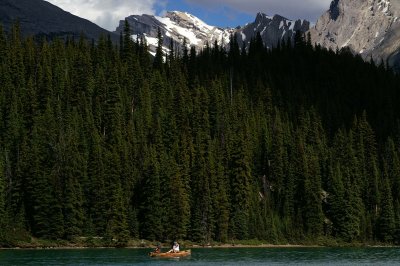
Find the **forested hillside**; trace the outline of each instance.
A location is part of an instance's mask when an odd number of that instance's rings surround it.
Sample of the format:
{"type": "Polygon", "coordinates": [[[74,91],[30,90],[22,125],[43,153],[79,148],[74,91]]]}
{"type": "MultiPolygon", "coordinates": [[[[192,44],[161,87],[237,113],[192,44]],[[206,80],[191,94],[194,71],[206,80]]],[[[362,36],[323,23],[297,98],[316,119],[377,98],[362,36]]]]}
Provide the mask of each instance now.
{"type": "Polygon", "coordinates": [[[365,62],[346,51],[329,51],[314,46],[302,36],[297,35],[294,45],[283,43],[273,50],[265,49],[259,34],[247,48],[239,47],[233,36],[229,52],[212,43],[201,51],[177,47],[164,59],[160,46],[153,61],[144,42],[130,40],[127,27],[118,46],[104,36],[90,43],[86,39],[48,42],[21,38],[16,25],[10,35],[0,31],[0,245],[13,245],[14,241],[27,235],[48,239],[73,239],[78,236],[104,237],[123,245],[131,238],[162,240],[184,239],[201,243],[256,239],[271,243],[297,243],[325,238],[346,242],[375,242],[398,243],[400,239],[400,157],[399,99],[400,78],[383,66],[365,62]]]}

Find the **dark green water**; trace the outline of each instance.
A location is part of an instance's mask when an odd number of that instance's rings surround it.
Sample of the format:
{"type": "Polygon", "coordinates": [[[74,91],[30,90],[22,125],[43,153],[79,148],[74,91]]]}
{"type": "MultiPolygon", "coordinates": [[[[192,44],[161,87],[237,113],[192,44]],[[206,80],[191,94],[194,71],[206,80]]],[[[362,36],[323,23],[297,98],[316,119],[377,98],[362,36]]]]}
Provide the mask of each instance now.
{"type": "Polygon", "coordinates": [[[239,248],[237,249],[192,249],[192,256],[187,258],[175,259],[157,259],[148,257],[147,254],[150,250],[144,249],[92,249],[70,250],[0,250],[0,266],[17,265],[109,265],[224,265],[336,265],[400,265],[400,249],[396,248],[279,248],[239,248]]]}

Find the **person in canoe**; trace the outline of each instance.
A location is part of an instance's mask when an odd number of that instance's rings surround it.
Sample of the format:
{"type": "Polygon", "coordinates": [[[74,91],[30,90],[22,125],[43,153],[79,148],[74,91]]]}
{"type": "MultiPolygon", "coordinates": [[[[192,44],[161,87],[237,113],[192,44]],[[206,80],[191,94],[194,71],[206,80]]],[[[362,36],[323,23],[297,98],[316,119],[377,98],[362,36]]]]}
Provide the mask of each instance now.
{"type": "Polygon", "coordinates": [[[178,253],[180,252],[180,248],[178,243],[179,242],[175,241],[172,247],[173,248],[166,253],[178,253]]]}
{"type": "Polygon", "coordinates": [[[157,253],[161,253],[161,249],[162,247],[160,242],[158,242],[156,247],[154,251],[152,252],[157,253]]]}

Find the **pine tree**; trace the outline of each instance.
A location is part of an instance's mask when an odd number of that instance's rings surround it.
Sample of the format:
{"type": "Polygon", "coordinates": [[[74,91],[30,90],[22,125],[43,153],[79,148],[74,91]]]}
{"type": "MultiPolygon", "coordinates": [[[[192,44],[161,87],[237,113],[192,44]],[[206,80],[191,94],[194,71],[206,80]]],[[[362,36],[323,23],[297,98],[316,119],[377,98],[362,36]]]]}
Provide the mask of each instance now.
{"type": "Polygon", "coordinates": [[[231,233],[231,237],[235,239],[247,239],[249,230],[248,225],[249,220],[250,194],[250,189],[251,171],[249,162],[249,158],[246,151],[246,146],[244,143],[244,136],[242,132],[238,132],[236,138],[236,150],[232,156],[233,163],[231,177],[231,211],[230,209],[231,217],[230,226],[231,233]]]}
{"type": "Polygon", "coordinates": [[[396,147],[393,139],[389,137],[386,145],[385,160],[387,164],[388,169],[387,169],[390,182],[392,190],[392,196],[394,200],[400,200],[400,160],[398,150],[396,150],[396,147]]]}
{"type": "Polygon", "coordinates": [[[4,138],[5,142],[5,158],[6,158],[4,167],[5,171],[5,176],[10,184],[14,184],[9,188],[9,197],[8,210],[16,227],[20,223],[25,221],[17,221],[17,217],[23,212],[22,208],[22,204],[24,192],[24,177],[25,173],[22,173],[21,168],[24,168],[24,161],[27,150],[23,147],[25,144],[25,138],[23,114],[19,93],[15,90],[13,91],[6,124],[7,126],[6,134],[4,138]]]}
{"type": "Polygon", "coordinates": [[[321,201],[321,191],[322,193],[321,182],[320,170],[319,168],[318,159],[313,151],[311,147],[304,147],[305,149],[304,157],[302,158],[303,162],[304,180],[304,204],[303,208],[304,222],[305,230],[308,235],[312,237],[317,237],[322,234],[323,224],[323,215],[321,201]]]}
{"type": "Polygon", "coordinates": [[[333,176],[331,182],[331,193],[329,199],[330,210],[329,213],[333,223],[333,235],[347,242],[352,242],[360,235],[359,218],[359,214],[354,206],[357,202],[357,197],[356,199],[354,188],[349,181],[349,173],[347,170],[344,175],[342,174],[339,163],[333,170],[333,176]]]}
{"type": "Polygon", "coordinates": [[[191,232],[193,240],[201,242],[210,242],[212,230],[211,227],[213,218],[212,217],[212,209],[211,192],[212,186],[211,181],[212,177],[210,161],[210,133],[209,114],[207,109],[202,108],[202,106],[208,105],[209,98],[206,92],[203,88],[196,88],[193,106],[193,118],[194,146],[195,150],[191,174],[191,194],[192,192],[191,205],[192,209],[191,214],[191,232]]]}
{"type": "Polygon", "coordinates": [[[169,202],[168,200],[169,205],[167,208],[169,228],[168,232],[169,239],[184,239],[187,237],[190,218],[190,206],[188,190],[184,181],[182,177],[182,171],[173,158],[167,157],[167,162],[168,166],[166,169],[167,184],[168,186],[167,188],[169,192],[169,202]]]}
{"type": "Polygon", "coordinates": [[[360,172],[363,182],[359,185],[362,187],[363,199],[365,209],[363,231],[363,235],[368,239],[376,239],[377,235],[377,221],[379,213],[380,197],[381,197],[379,185],[380,173],[378,165],[377,146],[375,135],[373,130],[367,120],[366,112],[364,111],[361,118],[353,123],[355,128],[355,150],[358,157],[360,172]]]}
{"type": "Polygon", "coordinates": [[[128,221],[127,212],[127,203],[124,197],[124,193],[121,184],[119,172],[120,166],[120,162],[118,152],[114,149],[110,151],[107,151],[106,156],[107,193],[110,197],[107,203],[107,220],[106,231],[105,233],[108,239],[116,242],[117,245],[124,246],[126,245],[129,237],[128,221]]]}
{"type": "Polygon", "coordinates": [[[161,73],[163,70],[164,55],[163,50],[163,39],[162,35],[161,30],[162,29],[158,28],[157,39],[158,39],[158,43],[155,56],[153,63],[153,68],[160,71],[161,73]]]}
{"type": "Polygon", "coordinates": [[[31,153],[34,159],[31,166],[32,175],[31,176],[32,180],[30,181],[32,188],[30,202],[31,200],[33,215],[33,219],[32,224],[33,234],[40,237],[49,238],[57,238],[63,236],[63,232],[61,229],[57,235],[53,235],[52,228],[52,221],[51,217],[62,212],[58,205],[54,204],[54,197],[48,174],[43,169],[43,154],[45,154],[42,149],[41,140],[37,128],[34,127],[32,135],[31,153]]]}
{"type": "Polygon", "coordinates": [[[182,60],[184,67],[187,67],[189,60],[189,54],[187,40],[185,36],[182,43],[182,60]]]}
{"type": "MultiPolygon", "coordinates": [[[[393,233],[393,240],[395,243],[399,243],[400,237],[400,207],[399,203],[400,191],[400,164],[398,152],[396,148],[395,149],[395,144],[393,139],[389,137],[386,146],[386,152],[384,162],[387,166],[387,172],[389,180],[389,184],[391,185],[393,204],[395,220],[395,229],[393,233]]],[[[383,199],[388,196],[383,195],[383,199]]],[[[385,204],[389,208],[388,203],[385,204]]],[[[382,200],[387,202],[387,199],[382,200]]],[[[383,187],[385,187],[385,183],[384,183],[383,187]]],[[[385,191],[382,192],[384,195],[385,191]]]]}
{"type": "Polygon", "coordinates": [[[65,151],[65,168],[63,172],[65,185],[64,186],[64,191],[63,195],[64,201],[63,207],[64,219],[64,230],[66,238],[70,239],[73,237],[81,235],[84,221],[83,212],[83,198],[81,184],[85,177],[86,173],[86,163],[79,149],[79,137],[77,121],[78,117],[76,112],[73,112],[70,123],[70,127],[67,131],[65,151]]]}
{"type": "Polygon", "coordinates": [[[380,240],[384,242],[389,242],[389,243],[393,241],[393,237],[395,230],[395,215],[392,196],[390,187],[390,183],[387,171],[387,166],[385,163],[384,167],[383,180],[382,197],[380,211],[380,215],[378,221],[378,235],[380,240]]]}
{"type": "MultiPolygon", "coordinates": [[[[219,241],[224,242],[228,241],[229,223],[229,200],[227,188],[228,186],[225,170],[223,166],[221,157],[217,156],[223,151],[213,150],[212,156],[216,156],[215,173],[215,178],[216,180],[215,189],[212,193],[214,200],[214,207],[213,205],[215,220],[215,227],[214,238],[219,241]]],[[[216,143],[214,147],[215,149],[216,143]]]]}
{"type": "Polygon", "coordinates": [[[65,195],[64,210],[64,227],[65,237],[68,239],[74,238],[73,237],[82,235],[83,220],[82,199],[82,195],[81,188],[77,180],[71,177],[66,180],[64,195],[65,195]]]}
{"type": "Polygon", "coordinates": [[[270,163],[269,171],[270,179],[273,184],[274,189],[273,194],[273,199],[274,209],[278,211],[278,212],[282,212],[282,201],[284,197],[284,189],[285,185],[284,183],[285,179],[284,172],[284,166],[285,160],[284,156],[283,129],[282,123],[279,111],[275,109],[275,117],[273,127],[273,137],[271,150],[270,155],[270,163]]]}
{"type": "Polygon", "coordinates": [[[140,221],[142,237],[146,239],[153,240],[158,240],[162,239],[163,234],[162,221],[161,199],[160,176],[160,168],[156,153],[154,146],[152,146],[147,150],[148,154],[145,155],[143,179],[141,187],[142,194],[141,198],[140,221]]]}
{"type": "Polygon", "coordinates": [[[210,162],[207,160],[208,155],[204,149],[208,148],[201,145],[196,142],[195,144],[199,150],[195,151],[194,163],[192,171],[191,191],[192,193],[192,204],[191,202],[192,209],[191,213],[192,217],[191,228],[192,239],[199,242],[209,242],[211,238],[212,211],[210,175],[211,174],[208,170],[210,162]]]}
{"type": "Polygon", "coordinates": [[[86,201],[85,205],[87,216],[89,226],[87,226],[86,231],[99,236],[104,235],[106,229],[107,217],[107,206],[108,200],[106,188],[107,187],[106,180],[106,167],[105,151],[103,147],[104,143],[101,138],[96,129],[92,129],[91,135],[92,139],[89,150],[89,162],[88,171],[89,187],[85,188],[87,190],[86,195],[86,201]]]}
{"type": "Polygon", "coordinates": [[[339,130],[334,139],[333,146],[333,153],[331,156],[330,177],[327,184],[329,193],[331,194],[331,200],[328,200],[330,217],[332,217],[333,227],[333,234],[347,242],[351,242],[357,239],[361,236],[361,218],[363,210],[361,195],[361,184],[358,166],[359,165],[353,149],[354,143],[352,130],[347,136],[342,130],[339,130]],[[332,161],[336,161],[336,165],[332,166],[332,161]]]}
{"type": "Polygon", "coordinates": [[[6,236],[6,229],[7,225],[6,214],[6,184],[4,176],[4,168],[3,166],[4,162],[2,156],[0,158],[0,243],[1,243],[5,240],[6,236]]]}
{"type": "Polygon", "coordinates": [[[394,243],[398,244],[400,240],[400,204],[398,200],[396,200],[394,204],[395,222],[395,229],[393,235],[393,239],[394,243]]]}
{"type": "Polygon", "coordinates": [[[130,25],[127,19],[126,18],[124,24],[123,37],[123,41],[122,50],[123,52],[121,56],[124,61],[129,62],[128,60],[131,58],[134,52],[133,50],[134,48],[132,39],[131,34],[131,30],[130,25]]]}

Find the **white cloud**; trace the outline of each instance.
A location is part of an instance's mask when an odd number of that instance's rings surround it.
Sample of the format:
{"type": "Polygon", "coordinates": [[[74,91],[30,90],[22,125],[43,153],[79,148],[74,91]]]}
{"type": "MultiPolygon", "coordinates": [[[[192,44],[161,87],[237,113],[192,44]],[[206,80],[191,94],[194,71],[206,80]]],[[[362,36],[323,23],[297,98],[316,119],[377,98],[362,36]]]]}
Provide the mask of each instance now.
{"type": "Polygon", "coordinates": [[[155,6],[161,6],[165,5],[165,1],[153,0],[46,0],[49,2],[73,14],[87,19],[110,31],[114,31],[118,25],[120,20],[122,20],[126,17],[135,14],[155,14],[155,6]]]}
{"type": "Polygon", "coordinates": [[[226,6],[238,12],[243,12],[255,15],[258,12],[263,12],[269,15],[279,14],[291,19],[307,19],[314,22],[325,11],[329,9],[330,0],[222,0],[218,1],[212,0],[186,0],[186,2],[199,6],[210,8],[221,7],[226,6]]]}

